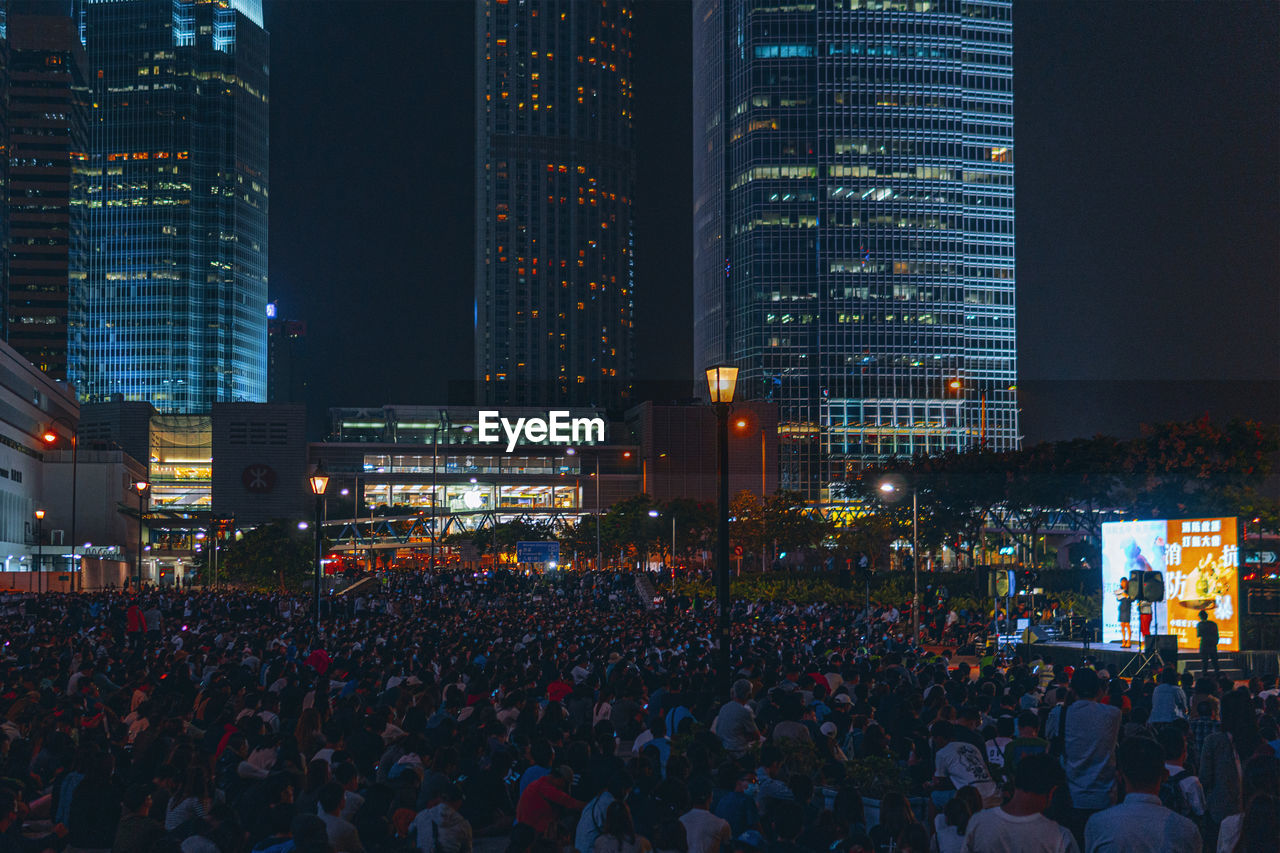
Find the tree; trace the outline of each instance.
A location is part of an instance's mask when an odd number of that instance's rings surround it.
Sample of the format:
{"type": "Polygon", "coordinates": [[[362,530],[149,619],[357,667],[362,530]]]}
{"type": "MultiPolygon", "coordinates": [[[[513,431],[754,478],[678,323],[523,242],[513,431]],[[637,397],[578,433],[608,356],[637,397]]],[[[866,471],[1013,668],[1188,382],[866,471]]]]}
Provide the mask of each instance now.
{"type": "Polygon", "coordinates": [[[246,531],[241,538],[222,545],[219,550],[219,572],[229,583],[260,590],[273,589],[283,592],[303,590],[311,584],[314,570],[314,550],[311,531],[299,531],[295,522],[278,520],[246,531]]]}

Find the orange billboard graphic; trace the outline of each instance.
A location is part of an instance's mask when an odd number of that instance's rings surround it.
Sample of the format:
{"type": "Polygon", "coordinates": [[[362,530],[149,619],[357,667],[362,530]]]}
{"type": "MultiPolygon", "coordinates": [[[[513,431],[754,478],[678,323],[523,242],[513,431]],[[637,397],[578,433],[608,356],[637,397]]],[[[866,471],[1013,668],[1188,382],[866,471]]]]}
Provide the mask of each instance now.
{"type": "Polygon", "coordinates": [[[1196,627],[1202,610],[1218,626],[1220,651],[1239,651],[1239,547],[1236,518],[1168,520],[1165,559],[1168,632],[1177,635],[1179,649],[1199,649],[1196,627]]]}

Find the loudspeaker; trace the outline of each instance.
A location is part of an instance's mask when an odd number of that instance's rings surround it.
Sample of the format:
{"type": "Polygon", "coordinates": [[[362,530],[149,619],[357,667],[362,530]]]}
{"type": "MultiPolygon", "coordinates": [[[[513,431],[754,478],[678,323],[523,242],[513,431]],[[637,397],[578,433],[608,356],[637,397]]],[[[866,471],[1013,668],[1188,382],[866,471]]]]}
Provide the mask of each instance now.
{"type": "Polygon", "coordinates": [[[1128,591],[1131,598],[1135,601],[1139,601],[1144,600],[1142,596],[1143,578],[1144,574],[1142,570],[1133,570],[1129,572],[1128,583],[1128,591]]]}
{"type": "Polygon", "coordinates": [[[1172,634],[1147,635],[1144,639],[1144,653],[1151,654],[1158,651],[1165,663],[1171,665],[1176,664],[1178,656],[1177,636],[1172,634]]]}
{"type": "Polygon", "coordinates": [[[994,597],[1003,598],[1016,593],[1016,581],[1015,572],[1010,570],[983,568],[985,577],[981,587],[985,588],[988,597],[994,597]]]}
{"type": "Polygon", "coordinates": [[[1143,573],[1142,584],[1142,599],[1149,602],[1160,602],[1164,600],[1165,596],[1164,581],[1162,573],[1157,571],[1149,571],[1143,573]]]}
{"type": "Polygon", "coordinates": [[[1051,635],[1047,630],[1040,626],[1030,626],[1023,631],[1022,642],[1029,644],[1050,642],[1051,635]]]}

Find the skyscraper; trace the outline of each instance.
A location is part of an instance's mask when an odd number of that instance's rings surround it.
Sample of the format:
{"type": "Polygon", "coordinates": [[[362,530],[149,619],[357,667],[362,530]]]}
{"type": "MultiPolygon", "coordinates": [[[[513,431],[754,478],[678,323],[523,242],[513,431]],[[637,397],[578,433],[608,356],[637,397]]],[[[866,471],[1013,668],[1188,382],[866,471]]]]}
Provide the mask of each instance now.
{"type": "Polygon", "coordinates": [[[626,401],[632,369],[632,198],[635,176],[632,136],[631,9],[626,0],[476,0],[477,106],[475,304],[476,381],[480,399],[489,404],[613,405],[626,401]]]}
{"type": "Polygon", "coordinates": [[[0,291],[3,295],[5,339],[24,357],[55,380],[67,379],[69,294],[81,284],[85,262],[85,223],[88,111],[91,102],[89,70],[70,0],[0,2],[4,25],[0,38],[0,215],[0,291]]]}
{"type": "Polygon", "coordinates": [[[740,366],[739,395],[776,401],[780,408],[780,484],[818,501],[840,497],[840,482],[865,463],[985,445],[1001,451],[1018,445],[1014,303],[1014,176],[1011,0],[694,0],[695,358],[699,369],[722,361],[740,366]]]}
{"type": "Polygon", "coordinates": [[[261,402],[267,394],[268,44],[259,0],[91,0],[86,9],[86,45],[99,90],[92,131],[89,240],[92,248],[82,300],[73,300],[71,376],[83,401],[98,402],[121,393],[126,400],[146,400],[164,413],[204,412],[215,402],[261,402]]]}

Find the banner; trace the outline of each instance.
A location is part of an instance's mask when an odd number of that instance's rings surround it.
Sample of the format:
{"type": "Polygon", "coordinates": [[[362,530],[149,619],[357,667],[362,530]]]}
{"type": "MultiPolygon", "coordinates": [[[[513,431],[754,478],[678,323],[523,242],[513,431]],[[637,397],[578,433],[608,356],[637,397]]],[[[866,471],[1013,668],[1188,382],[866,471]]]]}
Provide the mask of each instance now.
{"type": "MultiPolygon", "coordinates": [[[[1122,591],[1133,570],[1162,572],[1166,594],[1163,601],[1151,603],[1151,633],[1177,635],[1179,649],[1198,652],[1199,642],[1196,628],[1201,610],[1218,626],[1220,651],[1239,651],[1239,604],[1237,519],[1233,518],[1135,521],[1109,523],[1102,525],[1103,642],[1120,643],[1123,639],[1120,617],[1124,607],[1122,591]]],[[[1136,647],[1141,644],[1142,605],[1132,589],[1130,606],[1131,640],[1136,647]]]]}

